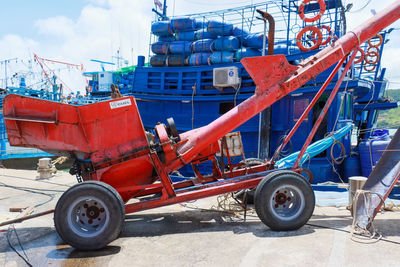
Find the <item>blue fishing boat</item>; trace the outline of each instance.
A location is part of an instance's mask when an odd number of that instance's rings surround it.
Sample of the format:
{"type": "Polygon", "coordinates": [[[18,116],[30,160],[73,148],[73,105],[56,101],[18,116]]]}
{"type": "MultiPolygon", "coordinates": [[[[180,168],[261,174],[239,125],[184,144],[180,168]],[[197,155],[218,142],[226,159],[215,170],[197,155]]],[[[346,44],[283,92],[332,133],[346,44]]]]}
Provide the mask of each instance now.
{"type": "MultiPolygon", "coordinates": [[[[260,56],[267,54],[284,54],[292,65],[301,64],[301,60],[319,52],[346,32],[346,15],[351,6],[336,0],[316,1],[306,4],[297,0],[280,0],[209,12],[173,17],[166,17],[166,7],[153,22],[151,26],[152,33],[147,57],[139,55],[137,65],[114,71],[88,72],[83,75],[89,77],[88,97],[76,96],[69,101],[79,105],[108,99],[111,94],[111,84],[117,84],[122,95],[135,95],[145,129],[151,131],[158,122],[164,122],[173,116],[178,133],[200,127],[214,120],[255,93],[255,84],[240,62],[241,58],[260,56]],[[275,28],[269,25],[269,31],[264,31],[269,22],[258,18],[257,10],[266,11],[273,19],[275,28]]],[[[384,64],[380,60],[392,28],[382,32],[361,46],[360,54],[347,75],[314,137],[313,142],[300,164],[315,184],[329,181],[346,182],[348,177],[370,174],[362,171],[368,165],[372,169],[376,159],[368,161],[366,153],[377,153],[379,140],[379,149],[388,144],[389,136],[375,129],[379,110],[396,108],[398,104],[385,98],[384,93],[387,87],[384,64]],[[371,147],[369,152],[364,147],[371,147]]],[[[286,96],[256,117],[236,129],[241,135],[245,158],[264,160],[272,156],[328,77],[334,66],[291,94],[286,96]]],[[[290,168],[291,160],[302,147],[325,104],[340,75],[340,70],[334,77],[292,139],[279,156],[278,163],[290,168]]],[[[183,176],[194,176],[190,166],[180,170],[183,176]]],[[[210,171],[210,165],[204,164],[199,170],[203,172],[210,171]]]]}

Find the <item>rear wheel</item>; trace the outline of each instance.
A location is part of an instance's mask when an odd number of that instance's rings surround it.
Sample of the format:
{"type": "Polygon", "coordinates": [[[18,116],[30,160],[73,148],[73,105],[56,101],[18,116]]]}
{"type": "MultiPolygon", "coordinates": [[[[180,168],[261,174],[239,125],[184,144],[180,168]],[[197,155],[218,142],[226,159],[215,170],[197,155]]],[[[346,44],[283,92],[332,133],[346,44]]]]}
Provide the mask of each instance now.
{"type": "Polygon", "coordinates": [[[61,238],[68,244],[80,250],[94,250],[102,248],[117,238],[122,231],[125,214],[125,209],[123,201],[117,191],[109,185],[98,181],[88,181],[76,185],[67,190],[61,197],[57,203],[54,214],[54,220],[56,229],[61,238]]]}
{"type": "Polygon", "coordinates": [[[295,230],[306,224],[312,215],[315,205],[315,198],[313,189],[303,176],[291,171],[276,171],[266,176],[258,185],[255,192],[255,206],[257,214],[263,223],[270,227],[273,230],[282,231],[295,230]]]}

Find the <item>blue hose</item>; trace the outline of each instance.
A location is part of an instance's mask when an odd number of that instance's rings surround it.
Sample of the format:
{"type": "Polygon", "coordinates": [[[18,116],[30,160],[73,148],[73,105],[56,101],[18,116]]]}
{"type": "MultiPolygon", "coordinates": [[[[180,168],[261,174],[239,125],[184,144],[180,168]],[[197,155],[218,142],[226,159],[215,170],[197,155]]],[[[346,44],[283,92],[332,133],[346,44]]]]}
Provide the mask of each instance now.
{"type": "MultiPolygon", "coordinates": [[[[300,166],[309,159],[319,154],[330,147],[335,141],[340,139],[349,133],[352,129],[352,125],[347,125],[337,131],[332,135],[323,139],[319,140],[308,146],[300,162],[300,166]]],[[[287,168],[292,167],[294,163],[300,152],[300,150],[280,160],[275,163],[275,168],[287,168]]]]}

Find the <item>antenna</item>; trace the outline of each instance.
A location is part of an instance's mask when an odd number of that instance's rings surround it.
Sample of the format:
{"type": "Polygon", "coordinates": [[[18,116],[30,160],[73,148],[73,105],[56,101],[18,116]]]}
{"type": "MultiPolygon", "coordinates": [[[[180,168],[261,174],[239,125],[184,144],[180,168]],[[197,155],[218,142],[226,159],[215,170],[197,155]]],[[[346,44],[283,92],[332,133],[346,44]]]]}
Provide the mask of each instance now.
{"type": "Polygon", "coordinates": [[[101,65],[101,67],[103,72],[105,71],[104,64],[113,65],[115,65],[115,63],[103,61],[94,59],[90,59],[90,61],[100,63],[101,65]]]}
{"type": "Polygon", "coordinates": [[[15,61],[13,60],[17,61],[17,58],[9,58],[11,59],[7,59],[0,61],[0,64],[3,64],[4,62],[5,67],[4,65],[5,73],[5,90],[7,87],[7,64],[11,61],[15,61]]]}

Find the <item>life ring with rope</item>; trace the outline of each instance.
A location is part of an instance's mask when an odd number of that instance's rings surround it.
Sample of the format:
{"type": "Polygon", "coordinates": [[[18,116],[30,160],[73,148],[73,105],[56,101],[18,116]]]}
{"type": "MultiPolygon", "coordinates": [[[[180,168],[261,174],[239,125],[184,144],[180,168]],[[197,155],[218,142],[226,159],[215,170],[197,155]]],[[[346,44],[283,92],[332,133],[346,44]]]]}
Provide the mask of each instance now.
{"type": "Polygon", "coordinates": [[[365,55],[365,62],[371,65],[373,65],[377,63],[378,63],[380,57],[378,52],[376,51],[367,51],[367,53],[365,55]],[[372,58],[370,57],[375,58],[375,60],[369,59],[372,58]]]}
{"type": "Polygon", "coordinates": [[[382,35],[378,34],[377,35],[373,37],[368,40],[368,43],[370,47],[374,47],[379,48],[380,44],[381,46],[383,42],[383,38],[382,35]],[[377,38],[379,39],[379,43],[377,44],[373,44],[371,43],[372,39],[375,39],[373,38],[377,38]]]}
{"type": "Polygon", "coordinates": [[[320,29],[318,27],[314,26],[306,26],[299,32],[296,38],[296,43],[300,50],[305,52],[317,49],[321,45],[322,41],[322,33],[320,29]],[[313,39],[313,45],[309,47],[308,48],[303,45],[302,40],[303,35],[310,30],[312,33],[311,35],[313,39]],[[316,40],[315,38],[316,36],[316,40]]]}
{"type": "MultiPolygon", "coordinates": [[[[332,33],[331,29],[328,25],[324,25],[320,27],[321,33],[323,28],[324,29],[327,31],[328,35],[328,37],[324,40],[321,42],[322,47],[323,46],[329,43],[331,39],[332,33]]],[[[316,41],[317,40],[313,40],[314,44],[316,41]]],[[[315,38],[315,35],[313,35],[313,38],[315,38]]]]}
{"type": "Polygon", "coordinates": [[[360,63],[364,60],[365,56],[365,54],[364,50],[359,47],[357,48],[358,52],[356,53],[360,52],[361,54],[361,56],[360,57],[356,57],[355,61],[354,59],[354,64],[356,64],[360,63]]]}
{"type": "Polygon", "coordinates": [[[305,22],[314,22],[320,19],[325,12],[326,10],[326,5],[324,1],[322,0],[317,0],[320,7],[319,12],[316,16],[309,18],[305,16],[304,11],[305,5],[312,1],[317,1],[315,0],[304,0],[301,4],[298,10],[300,18],[305,22]]]}

